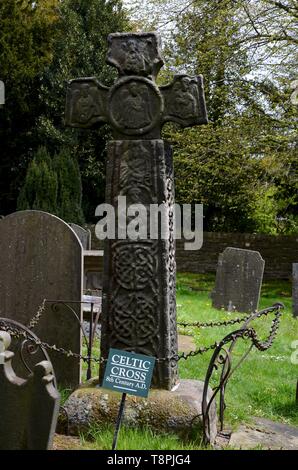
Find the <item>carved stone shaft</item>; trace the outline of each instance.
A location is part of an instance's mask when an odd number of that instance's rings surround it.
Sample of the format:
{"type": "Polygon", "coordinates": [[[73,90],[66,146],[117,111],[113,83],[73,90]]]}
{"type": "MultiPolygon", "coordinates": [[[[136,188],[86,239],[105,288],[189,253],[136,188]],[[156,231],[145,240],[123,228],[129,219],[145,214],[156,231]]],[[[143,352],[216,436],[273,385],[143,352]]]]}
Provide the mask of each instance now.
{"type": "MultiPolygon", "coordinates": [[[[126,196],[127,206],[136,203],[141,203],[149,210],[149,205],[165,203],[161,231],[167,234],[167,239],[149,239],[150,220],[148,214],[147,229],[148,239],[136,240],[106,240],[105,263],[103,291],[104,295],[102,325],[102,339],[101,350],[103,359],[107,359],[110,348],[116,348],[154,356],[157,358],[153,384],[161,388],[170,389],[175,385],[177,377],[177,363],[173,358],[177,353],[176,304],[175,287],[175,245],[173,229],[173,205],[174,201],[172,171],[171,153],[167,151],[168,161],[167,163],[163,140],[139,140],[135,141],[117,141],[109,143],[108,152],[109,158],[108,165],[106,202],[116,205],[119,196],[126,196]]],[[[116,222],[117,228],[121,215],[117,213],[116,222]]]]}

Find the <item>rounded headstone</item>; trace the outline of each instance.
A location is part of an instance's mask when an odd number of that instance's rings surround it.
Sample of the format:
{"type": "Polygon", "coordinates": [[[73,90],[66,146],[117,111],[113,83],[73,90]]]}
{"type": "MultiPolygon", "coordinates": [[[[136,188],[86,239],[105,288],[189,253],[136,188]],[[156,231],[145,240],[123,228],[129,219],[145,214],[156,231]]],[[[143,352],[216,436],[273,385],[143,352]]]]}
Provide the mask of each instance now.
{"type": "MultiPolygon", "coordinates": [[[[34,331],[42,341],[77,353],[81,352],[81,333],[79,321],[81,317],[81,306],[78,302],[82,301],[83,279],[83,250],[79,239],[73,230],[61,219],[45,212],[28,210],[14,213],[6,217],[0,221],[0,317],[6,317],[28,325],[42,303],[44,299],[70,302],[73,311],[61,304],[54,308],[53,303],[48,303],[34,331]]],[[[63,386],[74,387],[80,382],[80,361],[53,351],[49,351],[58,383],[63,386]]]]}

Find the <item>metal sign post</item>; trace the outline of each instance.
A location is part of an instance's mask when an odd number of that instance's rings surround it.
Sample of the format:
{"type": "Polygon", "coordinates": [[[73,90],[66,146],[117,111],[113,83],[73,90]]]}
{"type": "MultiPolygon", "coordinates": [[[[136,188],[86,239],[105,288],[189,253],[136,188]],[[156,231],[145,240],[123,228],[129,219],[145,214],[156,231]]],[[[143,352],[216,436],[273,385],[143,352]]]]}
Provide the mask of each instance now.
{"type": "Polygon", "coordinates": [[[123,415],[124,414],[125,404],[127,394],[123,392],[122,396],[118,414],[116,424],[115,430],[112,447],[112,450],[116,450],[117,446],[118,438],[119,433],[123,415]]]}
{"type": "Polygon", "coordinates": [[[154,357],[137,354],[121,350],[114,349],[110,349],[109,355],[106,366],[102,387],[110,389],[118,392],[122,392],[122,397],[117,418],[113,442],[112,450],[116,450],[118,438],[124,411],[127,394],[147,398],[152,380],[152,376],[155,363],[155,359],[154,357]]]}

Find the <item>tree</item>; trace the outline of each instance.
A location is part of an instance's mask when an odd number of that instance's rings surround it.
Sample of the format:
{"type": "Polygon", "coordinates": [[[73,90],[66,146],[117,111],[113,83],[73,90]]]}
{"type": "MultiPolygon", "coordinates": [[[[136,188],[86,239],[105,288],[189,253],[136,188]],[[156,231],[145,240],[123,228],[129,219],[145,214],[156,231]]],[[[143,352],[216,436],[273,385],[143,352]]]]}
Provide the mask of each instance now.
{"type": "Polygon", "coordinates": [[[84,222],[83,212],[81,207],[82,193],[81,177],[78,165],[75,159],[69,153],[67,149],[63,149],[53,157],[50,156],[45,147],[40,147],[28,168],[24,185],[20,193],[18,200],[18,210],[25,210],[29,209],[36,210],[40,210],[54,214],[66,221],[81,224],[84,222]]]}
{"type": "Polygon", "coordinates": [[[35,157],[30,164],[26,176],[24,184],[19,196],[17,206],[19,210],[28,210],[28,209],[45,211],[56,215],[58,211],[57,203],[58,189],[58,184],[57,175],[53,168],[52,161],[45,147],[40,147],[37,152],[35,157]]]}
{"type": "Polygon", "coordinates": [[[203,202],[205,209],[205,229],[212,230],[266,231],[272,233],[291,232],[297,228],[297,112],[289,102],[290,82],[294,78],[297,36],[294,26],[297,21],[297,2],[291,1],[274,2],[270,0],[249,1],[217,0],[211,2],[204,0],[195,0],[182,5],[178,0],[151,0],[149,7],[161,12],[160,18],[156,15],[156,28],[162,32],[166,30],[167,45],[165,49],[166,61],[170,66],[164,76],[179,72],[204,75],[206,99],[210,122],[208,126],[195,130],[179,130],[170,125],[165,132],[166,137],[175,144],[176,193],[178,202],[203,202]],[[287,57],[285,68],[280,67],[287,57]]]}
{"type": "Polygon", "coordinates": [[[53,60],[42,76],[41,97],[43,104],[43,111],[38,120],[37,133],[39,143],[46,142],[47,147],[53,152],[57,152],[61,146],[71,147],[80,167],[83,187],[83,207],[86,218],[91,222],[94,218],[96,206],[105,200],[105,149],[106,143],[111,137],[108,127],[86,132],[80,130],[66,129],[63,122],[67,82],[74,78],[90,76],[96,76],[103,83],[110,85],[115,81],[116,71],[106,65],[107,43],[107,37],[109,33],[128,30],[130,27],[120,0],[107,1],[103,0],[64,0],[60,6],[54,46],[55,52],[53,60]]]}
{"type": "Polygon", "coordinates": [[[0,4],[0,79],[5,82],[7,93],[6,105],[0,112],[0,130],[1,150],[0,181],[1,186],[0,213],[5,214],[15,210],[17,198],[28,167],[39,146],[45,146],[51,155],[58,154],[63,147],[72,148],[72,156],[79,162],[84,188],[84,199],[83,204],[88,218],[94,216],[95,208],[104,198],[105,144],[110,135],[107,129],[85,133],[81,131],[66,129],[63,122],[67,82],[72,78],[94,75],[107,84],[111,84],[116,73],[105,62],[108,33],[130,29],[121,0],[36,0],[2,0],[0,4]]]}
{"type": "Polygon", "coordinates": [[[1,0],[0,7],[0,76],[6,86],[6,104],[0,111],[0,131],[1,153],[0,178],[1,191],[0,200],[0,213],[6,214],[14,210],[19,190],[20,183],[23,179],[25,171],[32,153],[32,148],[34,141],[34,129],[36,116],[39,112],[40,107],[38,90],[40,85],[39,78],[45,66],[51,62],[52,54],[53,30],[56,18],[58,0],[46,0],[35,2],[20,0],[1,0]]]}
{"type": "Polygon", "coordinates": [[[81,205],[82,201],[82,188],[80,171],[76,159],[70,155],[68,150],[65,148],[60,151],[60,153],[55,155],[53,163],[54,172],[56,172],[58,185],[57,206],[57,215],[65,221],[80,224],[84,223],[84,218],[81,205]]]}

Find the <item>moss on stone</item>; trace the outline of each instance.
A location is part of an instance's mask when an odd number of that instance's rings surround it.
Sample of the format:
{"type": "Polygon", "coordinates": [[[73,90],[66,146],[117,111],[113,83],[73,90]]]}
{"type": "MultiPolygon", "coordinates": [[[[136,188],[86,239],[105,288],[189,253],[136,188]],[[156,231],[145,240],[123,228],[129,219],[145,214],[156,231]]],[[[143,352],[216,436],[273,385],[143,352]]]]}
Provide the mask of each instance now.
{"type": "MultiPolygon", "coordinates": [[[[196,381],[190,381],[193,388],[190,392],[187,387],[181,387],[180,393],[163,390],[151,390],[148,398],[144,398],[128,395],[127,398],[123,423],[127,426],[136,426],[140,428],[147,427],[157,431],[172,431],[182,437],[202,435],[202,425],[199,393],[200,387],[196,388],[196,381]]],[[[81,432],[88,432],[88,428],[95,425],[99,429],[104,428],[109,424],[115,423],[118,413],[120,403],[121,395],[117,392],[110,390],[96,387],[94,380],[82,386],[72,394],[65,405],[69,416],[69,427],[71,435],[77,435],[81,432]]],[[[216,431],[216,417],[215,420],[215,433],[216,431]]]]}

